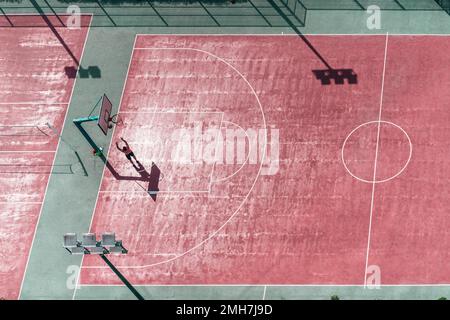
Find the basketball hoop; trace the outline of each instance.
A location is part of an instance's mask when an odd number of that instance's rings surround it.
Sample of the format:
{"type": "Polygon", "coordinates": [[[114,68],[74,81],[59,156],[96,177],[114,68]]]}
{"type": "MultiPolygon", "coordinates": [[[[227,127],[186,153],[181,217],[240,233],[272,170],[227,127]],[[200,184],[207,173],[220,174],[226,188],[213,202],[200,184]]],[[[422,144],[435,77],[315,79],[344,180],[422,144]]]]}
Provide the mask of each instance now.
{"type": "Polygon", "coordinates": [[[121,119],[118,114],[117,114],[113,115],[113,116],[109,118],[109,127],[110,129],[114,126],[112,124],[118,125],[122,125],[123,121],[121,119]]]}

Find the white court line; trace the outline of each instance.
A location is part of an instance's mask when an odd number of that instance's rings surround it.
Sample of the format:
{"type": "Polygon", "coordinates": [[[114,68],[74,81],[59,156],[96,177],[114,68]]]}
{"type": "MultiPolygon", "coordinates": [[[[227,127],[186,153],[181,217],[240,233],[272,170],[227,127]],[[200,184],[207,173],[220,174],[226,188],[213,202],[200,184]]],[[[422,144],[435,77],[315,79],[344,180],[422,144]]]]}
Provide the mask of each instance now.
{"type": "MultiPolygon", "coordinates": [[[[379,36],[384,34],[309,34],[315,36],[319,35],[328,36],[379,36]]],[[[395,286],[402,286],[400,287],[407,286],[449,286],[450,284],[429,284],[431,285],[423,284],[415,284],[411,285],[406,284],[402,285],[381,285],[382,287],[395,286]]],[[[342,287],[350,286],[363,287],[366,285],[355,284],[357,285],[313,285],[315,284],[307,285],[284,285],[280,284],[279,286],[344,286],[342,287]]],[[[211,34],[209,35],[217,37],[223,36],[227,36],[227,34],[211,34]]],[[[147,284],[141,286],[173,286],[171,285],[161,285],[147,284]]],[[[199,36],[205,36],[209,34],[188,34],[186,35],[199,36]]],[[[410,34],[397,34],[401,36],[403,35],[408,36],[419,36],[418,34],[414,35],[410,34]]],[[[239,34],[228,34],[234,36],[248,36],[249,34],[245,35],[239,34]]],[[[160,36],[172,36],[174,35],[162,34],[154,34],[160,36]]],[[[267,36],[271,34],[254,34],[257,36],[267,36]]],[[[447,34],[435,34],[437,36],[450,36],[447,34]]],[[[433,34],[423,34],[423,36],[432,36],[433,34]]],[[[95,285],[81,285],[84,286],[97,286],[95,285]]],[[[110,285],[113,286],[124,286],[122,285],[110,285]]],[[[107,285],[97,285],[100,286],[109,286],[107,285]]],[[[200,286],[209,286],[207,285],[197,285],[200,286]]],[[[256,286],[250,284],[247,286],[256,286]]],[[[290,36],[298,36],[293,34],[290,36]]],[[[189,286],[187,285],[180,285],[183,286],[189,286]]],[[[282,36],[288,36],[287,34],[282,36]]],[[[223,286],[222,284],[217,286],[223,286]]],[[[175,35],[180,36],[181,34],[175,35]]],[[[235,285],[238,286],[243,286],[241,285],[235,285]]],[[[390,35],[395,35],[394,33],[390,35]]],[[[139,284],[135,286],[140,286],[139,284]]],[[[147,36],[148,34],[144,34],[147,36]]],[[[274,34],[278,36],[278,34],[274,34]]]]}
{"type": "Polygon", "coordinates": [[[69,102],[56,102],[54,103],[46,101],[42,102],[37,101],[33,101],[31,102],[0,102],[0,105],[68,105],[71,103],[69,102]]]}
{"type": "MultiPolygon", "coordinates": [[[[22,276],[22,280],[18,296],[18,299],[20,299],[21,294],[29,262],[31,255],[32,250],[36,236],[38,226],[39,226],[41,216],[42,214],[43,204],[40,209],[39,216],[35,226],[32,243],[29,249],[26,265],[22,276]]],[[[93,19],[93,14],[85,14],[91,17],[83,46],[80,58],[80,63],[83,57],[86,46],[87,40],[89,36],[90,26],[93,19]]],[[[61,139],[58,139],[58,142],[53,159],[52,167],[54,167],[56,159],[56,155],[58,151],[61,144],[61,139]]],[[[66,110],[62,127],[61,132],[62,133],[64,129],[69,109],[70,103],[69,103],[66,110]]],[[[45,200],[51,178],[51,175],[48,175],[47,183],[44,194],[43,198],[45,202],[45,200]]],[[[72,100],[73,93],[77,82],[77,78],[73,81],[69,102],[72,100]]]]}
{"type": "Polygon", "coordinates": [[[25,123],[23,124],[17,123],[9,124],[5,123],[2,123],[1,122],[0,127],[5,127],[22,128],[29,128],[33,129],[33,128],[37,130],[40,127],[47,127],[46,124],[41,124],[37,123],[29,124],[25,123]]]}
{"type": "MultiPolygon", "coordinates": [[[[42,201],[38,202],[28,201],[0,201],[0,204],[6,204],[4,203],[9,204],[41,204],[44,202],[42,201]]],[[[9,197],[9,194],[8,195],[9,197]]]]}
{"type": "MultiPolygon", "coordinates": [[[[6,13],[6,15],[0,15],[2,16],[6,16],[10,17],[15,16],[41,16],[40,14],[32,13],[6,13]]],[[[44,13],[45,16],[52,16],[57,17],[55,16],[61,17],[70,16],[70,14],[66,13],[57,14],[51,13],[44,13]]],[[[82,16],[92,16],[93,18],[93,14],[91,13],[83,13],[82,16]]],[[[60,28],[66,28],[65,26],[61,26],[60,28]]],[[[4,7],[7,8],[9,7],[4,7]]],[[[57,27],[56,25],[55,28],[57,27]]],[[[90,25],[89,26],[90,28],[90,25]]]]}
{"type": "MultiPolygon", "coordinates": [[[[217,36],[253,36],[262,37],[266,36],[293,37],[299,37],[297,33],[293,32],[294,33],[257,33],[259,34],[251,33],[202,33],[180,34],[182,33],[172,34],[155,33],[149,34],[136,34],[136,36],[164,36],[168,37],[187,36],[198,37],[204,36],[208,37],[217,36]]],[[[336,37],[343,36],[385,36],[387,33],[374,33],[370,34],[358,33],[337,33],[333,34],[321,33],[301,33],[305,36],[338,36],[336,37]]],[[[443,37],[450,36],[450,33],[447,34],[443,33],[435,33],[431,34],[421,33],[412,34],[406,33],[389,33],[389,36],[430,36],[443,37]]],[[[288,27],[276,27],[279,28],[290,28],[288,27]]]]}
{"type": "MultiPolygon", "coordinates": [[[[29,197],[31,196],[40,195],[40,193],[33,193],[29,194],[19,193],[8,193],[8,196],[25,196],[29,197]]],[[[32,201],[35,202],[37,201],[32,201]]],[[[15,200],[14,202],[16,202],[15,200]]]]}
{"type": "Polygon", "coordinates": [[[240,172],[247,163],[250,157],[252,150],[251,140],[246,130],[245,131],[242,127],[235,123],[230,121],[224,121],[222,122],[228,123],[234,126],[235,126],[244,132],[245,135],[248,142],[248,150],[247,155],[245,160],[237,170],[231,174],[227,176],[222,178],[216,179],[210,182],[210,184],[215,183],[222,182],[230,179],[240,172]]]}
{"type": "MultiPolygon", "coordinates": [[[[39,224],[42,212],[43,204],[40,209],[38,220],[36,223],[33,238],[31,245],[29,249],[28,256],[24,272],[22,276],[22,280],[18,296],[19,300],[20,298],[30,258],[36,235],[37,228],[39,224]]],[[[69,101],[68,103],[60,103],[38,102],[15,102],[14,104],[39,104],[52,105],[56,105],[60,104],[69,106],[72,99],[73,92],[76,85],[77,78],[76,77],[73,83],[69,101]]],[[[91,16],[82,51],[80,59],[81,60],[83,56],[89,34],[91,24],[93,16],[92,14],[84,14],[87,16],[91,16]]],[[[58,144],[55,151],[44,151],[47,152],[54,152],[55,154],[53,160],[52,167],[54,166],[56,159],[56,154],[62,141],[58,140],[58,144]]],[[[67,106],[65,114],[61,133],[64,129],[69,108],[67,106]]],[[[45,190],[43,199],[45,200],[50,180],[50,176],[49,175],[47,182],[45,190]]],[[[32,152],[45,152],[43,151],[29,151],[32,152]]],[[[29,15],[38,16],[35,14],[31,14],[29,15]]],[[[4,104],[11,104],[13,103],[1,103],[4,104]]]]}
{"type": "Polygon", "coordinates": [[[185,111],[148,111],[130,112],[121,112],[121,114],[223,114],[223,112],[219,111],[191,111],[187,110],[185,111]]]}
{"type": "MultiPolygon", "coordinates": [[[[215,171],[215,167],[217,159],[217,152],[219,145],[218,147],[219,144],[222,127],[224,120],[224,114],[222,111],[222,114],[218,131],[216,138],[217,139],[215,148],[214,153],[214,160],[210,174],[209,179],[208,190],[210,194],[212,191],[212,186],[214,182],[213,180],[213,176],[215,171]]],[[[222,151],[222,156],[223,154],[223,149],[222,151]]]]}
{"type": "MultiPolygon", "coordinates": [[[[188,111],[190,110],[182,111],[156,111],[157,108],[155,106],[155,111],[130,112],[122,112],[119,114],[154,114],[150,121],[149,126],[151,129],[155,120],[156,114],[215,114],[221,114],[221,119],[218,136],[220,133],[220,128],[222,127],[222,123],[224,116],[224,112],[220,111],[188,111]]],[[[178,193],[211,193],[212,176],[214,171],[214,167],[215,163],[214,163],[211,170],[209,177],[208,187],[207,190],[159,190],[158,193],[171,193],[169,192],[178,193]]],[[[141,190],[137,191],[125,191],[128,192],[146,192],[141,190]]],[[[113,192],[111,191],[99,191],[102,192],[113,192]]]]}
{"type": "MultiPolygon", "coordinates": [[[[133,284],[134,287],[266,287],[264,286],[271,287],[359,287],[365,289],[365,286],[361,284],[133,284]]],[[[380,284],[380,288],[389,287],[450,287],[450,283],[448,284],[380,284]]],[[[125,285],[121,284],[80,284],[79,287],[125,287],[125,285]]]]}
{"type": "Polygon", "coordinates": [[[410,162],[412,157],[413,147],[411,140],[408,134],[403,128],[396,124],[388,121],[381,120],[375,120],[373,121],[365,122],[354,129],[350,132],[344,141],[341,150],[341,160],[344,167],[348,173],[354,178],[362,182],[370,184],[373,183],[378,183],[376,184],[387,182],[397,177],[402,174],[405,169],[406,169],[410,162]],[[409,146],[409,154],[408,158],[402,168],[395,174],[391,176],[381,180],[375,180],[377,181],[362,179],[364,178],[359,177],[350,170],[346,163],[345,158],[345,147],[347,142],[354,132],[363,127],[375,123],[379,125],[383,124],[387,124],[392,126],[400,130],[406,136],[409,146]]]}
{"type": "MultiPolygon", "coordinates": [[[[186,198],[186,194],[187,195],[191,198],[205,198],[204,194],[208,194],[207,198],[210,199],[229,199],[232,197],[233,199],[238,198],[244,198],[244,196],[238,195],[227,196],[221,195],[213,195],[208,192],[204,191],[202,195],[200,192],[191,193],[193,192],[185,192],[187,193],[181,192],[174,193],[172,192],[167,192],[160,194],[158,194],[158,197],[166,198],[170,198],[181,197],[186,198]]],[[[115,193],[120,194],[129,193],[125,191],[98,191],[101,193],[106,193],[114,195],[115,193]]],[[[143,196],[139,197],[135,195],[132,196],[135,198],[148,198],[148,193],[144,191],[141,191],[142,195],[143,196]]],[[[138,192],[140,191],[133,192],[137,194],[140,193],[138,192]]],[[[122,212],[118,214],[120,215],[124,215],[122,212]]]]}
{"type": "MultiPolygon", "coordinates": [[[[184,113],[191,114],[220,114],[221,118],[219,128],[218,135],[220,135],[220,131],[221,129],[224,116],[224,112],[218,111],[213,112],[203,111],[197,111],[189,112],[191,111],[183,112],[176,112],[178,111],[170,112],[162,112],[161,110],[160,114],[168,114],[172,113],[177,114],[186,114],[184,113]]],[[[212,166],[211,171],[209,177],[208,186],[207,190],[193,191],[185,190],[187,191],[181,190],[177,191],[171,190],[165,191],[167,192],[184,193],[211,193],[212,176],[213,176],[214,171],[215,161],[212,166]]],[[[217,146],[218,142],[216,144],[216,149],[217,151],[217,146]]],[[[216,140],[219,141],[219,139],[216,140]]]]}
{"type": "MultiPolygon", "coordinates": [[[[135,36],[131,53],[124,83],[118,108],[117,113],[118,114],[120,113],[120,109],[122,105],[124,93],[128,80],[129,73],[133,58],[134,54],[134,49],[137,37],[135,36]]],[[[79,280],[80,282],[81,273],[83,266],[84,256],[83,254],[80,264],[80,266],[76,283],[72,298],[72,300],[75,300],[77,291],[77,289],[80,285],[79,280]]],[[[96,199],[93,212],[91,216],[91,219],[88,231],[90,231],[92,227],[94,217],[98,201],[99,200],[100,190],[98,191],[96,199]]],[[[113,127],[110,143],[108,149],[108,154],[111,149],[112,144],[116,126],[113,127]]],[[[100,181],[99,189],[101,188],[101,184],[103,180],[105,172],[107,167],[106,168],[106,164],[103,169],[102,174],[100,181]]]]}
{"type": "MultiPolygon", "coordinates": [[[[261,164],[254,180],[247,194],[237,208],[221,226],[201,241],[183,253],[172,258],[151,264],[135,266],[116,266],[116,268],[138,269],[150,267],[170,262],[182,257],[201,246],[208,241],[216,236],[238,213],[248,198],[255,186],[260,175],[265,158],[267,145],[267,135],[264,140],[261,160],[261,164]]],[[[244,81],[251,91],[257,101],[261,113],[264,130],[267,130],[267,126],[264,111],[260,100],[255,90],[246,77],[229,62],[222,58],[210,52],[204,50],[192,48],[162,48],[156,47],[154,48],[145,48],[149,50],[175,50],[173,51],[182,50],[188,50],[205,54],[220,61],[226,65],[239,75],[240,78],[244,81]]],[[[100,269],[109,268],[106,266],[90,266],[83,268],[92,269],[100,269]]],[[[135,41],[136,43],[137,36],[136,35],[135,41]]]]}
{"type": "MultiPolygon", "coordinates": [[[[128,194],[139,193],[143,193],[147,194],[147,192],[142,190],[100,190],[99,193],[114,194],[128,194]]],[[[190,193],[209,193],[209,191],[207,190],[160,190],[156,192],[159,193],[175,193],[179,194],[190,193]]]]}
{"type": "MultiPolygon", "coordinates": [[[[326,287],[330,286],[331,287],[335,286],[344,287],[365,287],[365,285],[355,284],[357,285],[313,285],[315,284],[307,285],[285,285],[281,284],[279,285],[274,285],[272,286],[292,287],[296,287],[301,286],[305,287],[320,286],[326,287]]],[[[381,285],[381,287],[403,287],[410,286],[415,287],[428,286],[426,287],[433,286],[437,286],[435,287],[444,286],[449,286],[450,284],[404,284],[400,285],[381,285]]],[[[163,284],[159,285],[151,284],[147,284],[145,285],[135,285],[136,287],[143,286],[216,286],[214,285],[201,285],[203,284],[195,285],[172,285],[168,284],[168,285],[163,284]]],[[[107,286],[118,287],[123,287],[123,285],[82,285],[80,286],[93,287],[98,286],[103,287],[107,286]]],[[[218,286],[257,286],[259,285],[247,284],[241,285],[215,285],[218,286]]],[[[221,35],[213,34],[210,36],[223,36],[221,35]]],[[[361,36],[366,34],[354,34],[357,36],[361,36]]],[[[404,34],[407,36],[415,36],[410,34],[404,34]]],[[[327,34],[323,34],[326,36],[331,36],[333,35],[327,34]]],[[[341,34],[344,36],[349,36],[349,34],[341,34]]],[[[267,36],[267,34],[261,34],[261,36],[267,36]]],[[[208,34],[197,34],[203,36],[208,34]]],[[[430,34],[423,34],[426,36],[430,36],[430,34]]],[[[166,34],[165,34],[162,36],[171,36],[166,34]]],[[[371,34],[366,36],[375,36],[371,34]]],[[[444,36],[448,36],[447,34],[443,35],[444,36]]],[[[244,36],[242,35],[235,35],[238,36],[244,36]]],[[[160,35],[162,34],[157,34],[160,35]]],[[[234,35],[236,34],[231,34],[234,35]]],[[[295,36],[297,35],[292,35],[295,36]]]]}
{"type": "Polygon", "coordinates": [[[0,153],[56,153],[56,150],[53,151],[49,150],[29,150],[25,151],[17,150],[0,150],[0,153]]]}
{"type": "MultiPolygon", "coordinates": [[[[214,172],[216,163],[214,162],[213,166],[211,171],[209,184],[207,192],[211,192],[212,188],[212,184],[219,182],[225,181],[231,178],[235,175],[244,167],[248,160],[250,155],[250,149],[247,155],[247,157],[245,161],[237,171],[226,177],[215,180],[212,179],[214,172]]],[[[134,48],[137,50],[189,50],[202,52],[214,57],[214,55],[209,52],[203,50],[191,48],[162,48],[146,47],[144,48],[134,48]]],[[[250,139],[248,135],[244,129],[238,125],[234,123],[229,121],[224,121],[234,125],[239,128],[245,133],[250,147],[250,139]]],[[[222,118],[220,128],[221,130],[223,120],[224,112],[214,112],[217,113],[222,113],[222,118]]],[[[151,112],[129,112],[132,113],[153,113],[151,112]]],[[[206,113],[199,111],[197,112],[189,112],[192,113],[206,113]]],[[[175,113],[186,113],[184,112],[172,112],[175,113]]],[[[168,112],[160,112],[163,113],[171,113],[170,111],[168,112]]],[[[206,112],[209,113],[214,113],[212,112],[206,112]]]]}
{"type": "Polygon", "coordinates": [[[384,57],[383,69],[381,89],[380,102],[378,118],[378,123],[376,144],[373,176],[372,189],[370,211],[369,226],[367,243],[366,256],[365,266],[364,281],[364,287],[368,286],[367,285],[367,271],[369,260],[370,246],[371,236],[374,205],[375,191],[376,183],[377,167],[378,155],[380,140],[381,123],[383,103],[384,90],[386,67],[388,47],[389,33],[386,33],[386,37],[384,57]]]}
{"type": "Polygon", "coordinates": [[[264,285],[263,295],[262,300],[265,300],[266,297],[267,285],[264,285]]]}

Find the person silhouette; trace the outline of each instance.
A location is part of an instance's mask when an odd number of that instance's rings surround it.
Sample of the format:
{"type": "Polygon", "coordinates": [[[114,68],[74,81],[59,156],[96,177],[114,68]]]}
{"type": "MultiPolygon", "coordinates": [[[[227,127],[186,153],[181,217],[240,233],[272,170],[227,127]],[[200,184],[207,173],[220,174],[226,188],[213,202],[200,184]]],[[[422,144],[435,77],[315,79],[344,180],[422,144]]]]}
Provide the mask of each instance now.
{"type": "Polygon", "coordinates": [[[120,147],[118,142],[116,142],[116,146],[119,151],[125,154],[126,158],[134,165],[132,159],[133,157],[135,161],[138,162],[138,161],[134,153],[130,147],[127,141],[121,137],[120,139],[124,142],[124,146],[122,148],[120,147]]]}

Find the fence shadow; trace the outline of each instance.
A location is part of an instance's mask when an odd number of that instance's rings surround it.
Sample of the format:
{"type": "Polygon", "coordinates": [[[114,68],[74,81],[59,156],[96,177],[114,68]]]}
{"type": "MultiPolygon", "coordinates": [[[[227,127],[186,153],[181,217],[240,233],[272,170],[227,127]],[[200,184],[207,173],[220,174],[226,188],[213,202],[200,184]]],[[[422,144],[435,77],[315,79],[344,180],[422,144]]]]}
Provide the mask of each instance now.
{"type": "MultiPolygon", "coordinates": [[[[274,22],[276,15],[268,3],[255,0],[161,0],[157,1],[149,0],[63,0],[53,1],[41,0],[40,4],[49,15],[59,20],[59,25],[64,25],[62,17],[67,14],[62,12],[70,5],[77,5],[88,13],[94,11],[94,18],[88,26],[93,27],[139,27],[147,26],[151,27],[192,26],[203,27],[237,26],[258,27],[262,26],[275,27],[281,27],[286,26],[284,22],[274,22]],[[178,14],[167,13],[167,8],[175,10],[178,14]],[[174,19],[175,15],[180,19],[174,19]],[[135,9],[143,9],[138,11],[135,9]]],[[[8,5],[6,14],[1,6],[3,0],[0,1],[0,17],[5,16],[9,27],[27,26],[26,22],[15,18],[10,21],[8,15],[12,17],[15,6],[21,12],[27,11],[36,12],[35,8],[26,1],[16,1],[17,5],[8,5]]],[[[296,0],[295,4],[299,3],[298,9],[290,10],[290,14],[304,27],[307,9],[302,5],[300,0],[296,0]]],[[[291,4],[291,0],[281,0],[280,4],[286,11],[291,4]]]]}
{"type": "Polygon", "coordinates": [[[320,80],[322,85],[327,85],[331,84],[331,79],[333,79],[336,84],[343,84],[346,82],[343,80],[347,79],[349,84],[357,84],[357,74],[351,69],[337,69],[333,68],[309,40],[297,27],[273,0],[267,0],[277,12],[286,22],[299,37],[315,55],[324,65],[327,69],[319,70],[312,70],[318,80],[320,80]]]}

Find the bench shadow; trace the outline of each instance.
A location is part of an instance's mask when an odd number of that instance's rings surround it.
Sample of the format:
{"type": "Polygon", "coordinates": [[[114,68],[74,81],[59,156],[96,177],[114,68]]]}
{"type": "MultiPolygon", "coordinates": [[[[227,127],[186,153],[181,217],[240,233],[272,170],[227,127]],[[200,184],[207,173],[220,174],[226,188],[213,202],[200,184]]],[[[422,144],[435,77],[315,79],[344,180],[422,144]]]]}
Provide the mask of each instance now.
{"type": "Polygon", "coordinates": [[[335,84],[340,85],[345,84],[345,79],[347,79],[349,84],[358,84],[357,76],[356,72],[352,69],[337,69],[332,67],[331,65],[314,46],[309,40],[290,19],[274,0],[266,0],[272,7],[285,21],[304,43],[314,54],[323,64],[325,68],[321,70],[311,70],[319,81],[320,80],[322,85],[330,85],[333,79],[335,84]]]}
{"type": "Polygon", "coordinates": [[[68,66],[64,68],[64,71],[66,75],[69,79],[73,79],[77,77],[77,73],[81,79],[89,78],[97,79],[101,78],[101,71],[99,67],[97,66],[89,66],[88,68],[84,68],[81,66],[77,69],[78,68],[72,66],[68,66]]]}
{"type": "Polygon", "coordinates": [[[316,78],[316,79],[320,80],[322,85],[330,85],[333,79],[335,85],[341,85],[345,84],[346,79],[348,84],[358,84],[358,77],[356,73],[351,69],[323,69],[321,70],[312,70],[316,78]]]}

